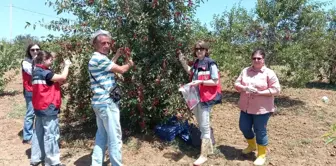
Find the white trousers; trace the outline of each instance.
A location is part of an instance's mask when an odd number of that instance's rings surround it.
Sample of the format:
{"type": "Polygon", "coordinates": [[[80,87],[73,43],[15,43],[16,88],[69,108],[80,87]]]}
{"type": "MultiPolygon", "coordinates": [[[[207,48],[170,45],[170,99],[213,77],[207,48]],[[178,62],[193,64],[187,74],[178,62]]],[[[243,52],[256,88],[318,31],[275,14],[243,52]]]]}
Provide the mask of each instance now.
{"type": "Polygon", "coordinates": [[[210,115],[211,107],[202,107],[201,103],[198,104],[198,105],[194,107],[193,111],[195,115],[197,122],[201,132],[201,139],[207,138],[211,138],[210,131],[210,115]]]}

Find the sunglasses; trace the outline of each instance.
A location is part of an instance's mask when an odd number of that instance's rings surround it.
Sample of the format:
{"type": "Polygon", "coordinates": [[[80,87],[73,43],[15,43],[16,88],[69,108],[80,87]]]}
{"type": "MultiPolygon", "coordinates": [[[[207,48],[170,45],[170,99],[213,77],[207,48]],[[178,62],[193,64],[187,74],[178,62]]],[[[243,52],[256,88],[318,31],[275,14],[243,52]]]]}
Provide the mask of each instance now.
{"type": "Polygon", "coordinates": [[[252,58],[252,60],[262,60],[264,58],[252,58]]]}
{"type": "Polygon", "coordinates": [[[41,49],[30,49],[30,51],[35,52],[39,51],[41,49]]]}
{"type": "Polygon", "coordinates": [[[206,49],[203,48],[195,48],[195,51],[202,51],[206,49]]]}

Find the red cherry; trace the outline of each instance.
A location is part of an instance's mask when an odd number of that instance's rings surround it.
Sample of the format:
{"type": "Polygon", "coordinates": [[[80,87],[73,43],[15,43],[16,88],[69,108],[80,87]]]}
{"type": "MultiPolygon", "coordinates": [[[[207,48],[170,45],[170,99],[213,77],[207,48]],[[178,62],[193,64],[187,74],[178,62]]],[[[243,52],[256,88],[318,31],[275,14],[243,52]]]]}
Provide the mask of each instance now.
{"type": "Polygon", "coordinates": [[[92,5],[94,2],[94,0],[89,0],[89,5],[92,5]]]}
{"type": "Polygon", "coordinates": [[[131,56],[131,49],[127,47],[125,47],[124,50],[125,53],[128,58],[131,56]]]}

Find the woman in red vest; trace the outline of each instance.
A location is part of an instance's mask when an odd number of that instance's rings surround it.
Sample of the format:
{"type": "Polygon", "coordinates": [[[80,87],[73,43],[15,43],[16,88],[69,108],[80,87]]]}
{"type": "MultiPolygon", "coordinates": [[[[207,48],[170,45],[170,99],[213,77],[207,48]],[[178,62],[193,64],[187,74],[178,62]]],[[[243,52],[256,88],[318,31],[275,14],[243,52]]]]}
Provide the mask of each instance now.
{"type": "Polygon", "coordinates": [[[179,52],[179,59],[183,67],[190,76],[190,85],[197,86],[199,92],[200,102],[193,110],[197,120],[201,133],[201,137],[202,141],[200,157],[192,164],[196,165],[200,165],[204,163],[207,159],[208,154],[213,153],[213,146],[211,138],[210,123],[210,114],[212,106],[215,104],[221,103],[222,96],[221,93],[220,76],[217,64],[209,56],[209,46],[206,42],[202,41],[198,41],[195,45],[193,55],[197,58],[192,67],[188,66],[185,59],[181,52],[179,52]]]}
{"type": "Polygon", "coordinates": [[[50,70],[53,61],[53,57],[51,53],[44,51],[40,51],[34,60],[35,64],[33,72],[32,84],[33,88],[33,99],[32,101],[36,117],[35,124],[35,131],[32,139],[31,158],[30,165],[37,165],[44,161],[46,165],[58,166],[62,164],[60,164],[60,153],[58,143],[59,137],[59,130],[58,115],[60,110],[61,104],[61,94],[60,83],[66,80],[71,63],[69,60],[65,60],[63,72],[60,74],[56,74],[50,70]]]}
{"type": "Polygon", "coordinates": [[[23,89],[23,92],[26,103],[26,114],[24,119],[23,134],[23,139],[22,143],[25,144],[30,144],[33,133],[33,124],[35,115],[32,103],[32,65],[33,59],[37,54],[41,47],[37,44],[29,44],[26,50],[26,55],[24,59],[21,64],[22,68],[23,89]]]}

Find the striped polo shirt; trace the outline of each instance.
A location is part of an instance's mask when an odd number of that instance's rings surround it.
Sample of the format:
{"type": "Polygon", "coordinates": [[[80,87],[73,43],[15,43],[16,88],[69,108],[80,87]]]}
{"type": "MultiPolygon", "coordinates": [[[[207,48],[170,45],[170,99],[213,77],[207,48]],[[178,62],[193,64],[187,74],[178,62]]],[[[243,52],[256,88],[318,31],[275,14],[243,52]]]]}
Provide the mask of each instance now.
{"type": "Polygon", "coordinates": [[[91,76],[89,73],[90,81],[90,87],[93,93],[92,102],[93,105],[98,104],[107,104],[112,102],[112,100],[109,96],[109,92],[116,84],[114,73],[110,71],[113,66],[115,63],[111,61],[108,57],[98,52],[94,52],[89,62],[88,67],[89,71],[95,79],[95,81],[91,76]],[[104,89],[101,87],[103,85],[104,89]]]}

